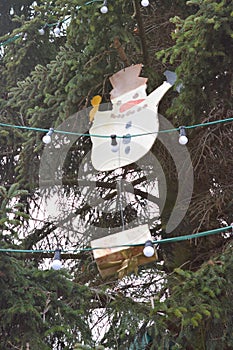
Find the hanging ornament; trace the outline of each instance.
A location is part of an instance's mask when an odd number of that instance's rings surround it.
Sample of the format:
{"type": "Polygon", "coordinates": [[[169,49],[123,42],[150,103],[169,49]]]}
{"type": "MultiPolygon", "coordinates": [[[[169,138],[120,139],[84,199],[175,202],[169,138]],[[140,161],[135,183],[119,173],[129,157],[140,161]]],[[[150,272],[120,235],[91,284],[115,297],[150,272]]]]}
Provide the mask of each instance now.
{"type": "Polygon", "coordinates": [[[97,109],[89,115],[93,123],[89,131],[91,135],[97,134],[104,137],[99,137],[91,136],[91,140],[93,145],[91,157],[92,163],[95,169],[101,171],[109,171],[135,162],[145,155],[153,145],[157,135],[159,127],[158,114],[158,106],[159,102],[163,96],[174,83],[168,79],[148,96],[146,92],[147,84],[147,78],[139,77],[142,67],[141,63],[123,69],[110,77],[110,81],[113,87],[110,96],[112,104],[112,110],[100,111],[97,109]],[[113,152],[113,143],[109,143],[109,139],[105,135],[115,135],[115,142],[118,146],[118,151],[113,152]],[[138,137],[133,137],[130,135],[152,133],[138,137]]]}
{"type": "Polygon", "coordinates": [[[115,275],[121,278],[133,272],[137,274],[138,266],[152,262],[158,259],[154,246],[151,251],[151,247],[146,249],[145,246],[149,247],[148,242],[152,242],[151,234],[147,225],[142,225],[132,229],[126,230],[91,241],[91,246],[93,249],[93,254],[96,261],[99,272],[103,278],[109,277],[115,275]],[[98,247],[104,248],[102,249],[94,249],[98,247]],[[134,246],[129,246],[133,244],[134,246]]]}

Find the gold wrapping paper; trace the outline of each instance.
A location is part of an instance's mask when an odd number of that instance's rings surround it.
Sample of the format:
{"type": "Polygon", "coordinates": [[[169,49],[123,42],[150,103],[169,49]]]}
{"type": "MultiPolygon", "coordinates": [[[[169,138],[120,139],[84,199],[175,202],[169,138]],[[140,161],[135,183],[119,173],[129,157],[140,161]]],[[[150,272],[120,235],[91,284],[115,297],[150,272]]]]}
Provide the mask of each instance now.
{"type": "Polygon", "coordinates": [[[138,270],[138,266],[152,262],[157,260],[157,255],[156,250],[154,256],[148,258],[143,255],[143,250],[144,246],[126,247],[120,247],[108,248],[115,245],[130,244],[144,244],[148,240],[152,240],[150,232],[147,225],[143,225],[136,228],[125,231],[120,232],[116,234],[107,236],[97,240],[91,242],[92,248],[100,247],[104,249],[99,249],[92,251],[95,258],[99,272],[103,278],[109,277],[114,275],[118,275],[119,279],[131,273],[135,273],[136,274],[138,270]]]}

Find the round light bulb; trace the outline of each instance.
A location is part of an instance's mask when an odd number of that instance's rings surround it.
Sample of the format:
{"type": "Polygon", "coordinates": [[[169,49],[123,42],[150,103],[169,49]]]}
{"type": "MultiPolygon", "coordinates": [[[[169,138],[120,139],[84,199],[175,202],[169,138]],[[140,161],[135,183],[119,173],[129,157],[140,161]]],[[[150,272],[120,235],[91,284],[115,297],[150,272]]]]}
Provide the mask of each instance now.
{"type": "Polygon", "coordinates": [[[61,260],[59,260],[55,259],[55,261],[54,259],[51,265],[51,268],[54,270],[60,270],[62,268],[62,264],[61,260]]]}
{"type": "Polygon", "coordinates": [[[47,134],[43,136],[42,141],[46,144],[52,143],[51,142],[51,136],[50,136],[47,134]]]}
{"type": "Polygon", "coordinates": [[[44,35],[45,34],[45,30],[42,28],[41,27],[38,31],[40,35],[44,35]]]}
{"type": "Polygon", "coordinates": [[[102,14],[106,14],[108,11],[108,7],[104,5],[104,7],[103,5],[100,9],[100,11],[102,14]]]}
{"type": "Polygon", "coordinates": [[[111,147],[111,151],[115,153],[119,151],[119,145],[118,144],[116,145],[112,145],[111,147]]]}
{"type": "Polygon", "coordinates": [[[143,250],[143,252],[144,256],[148,257],[152,257],[154,254],[154,247],[149,245],[147,246],[145,246],[143,250]]]}
{"type": "Polygon", "coordinates": [[[179,143],[182,145],[186,145],[188,143],[188,139],[187,136],[183,135],[179,137],[179,143]]]}
{"type": "Polygon", "coordinates": [[[54,32],[55,35],[59,35],[60,33],[60,28],[59,27],[55,27],[54,32]]]}
{"type": "Polygon", "coordinates": [[[141,3],[142,6],[145,7],[149,6],[149,0],[142,0],[141,3]]]}

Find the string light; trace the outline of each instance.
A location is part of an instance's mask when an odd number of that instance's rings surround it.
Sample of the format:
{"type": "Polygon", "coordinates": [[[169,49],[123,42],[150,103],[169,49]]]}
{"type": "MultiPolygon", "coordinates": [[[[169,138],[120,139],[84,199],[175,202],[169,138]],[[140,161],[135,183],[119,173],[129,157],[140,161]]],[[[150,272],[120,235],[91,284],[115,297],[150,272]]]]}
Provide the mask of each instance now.
{"type": "Polygon", "coordinates": [[[52,128],[51,127],[45,136],[43,136],[42,141],[46,144],[47,144],[51,143],[51,139],[52,141],[51,136],[54,132],[54,129],[52,128]]]}
{"type": "Polygon", "coordinates": [[[44,28],[40,28],[38,31],[41,36],[45,34],[45,32],[44,28]]]}
{"type": "Polygon", "coordinates": [[[155,252],[153,244],[151,240],[149,240],[145,242],[145,246],[143,250],[143,252],[144,256],[148,257],[152,257],[153,256],[155,252]]]}
{"type": "Polygon", "coordinates": [[[142,6],[145,7],[149,6],[149,0],[142,0],[141,3],[142,6]]]}
{"type": "MultiPolygon", "coordinates": [[[[233,120],[233,116],[232,118],[228,118],[197,124],[186,126],[182,126],[186,129],[191,129],[195,128],[208,126],[223,123],[232,122],[233,120]]],[[[107,138],[111,137],[109,135],[97,134],[82,133],[66,131],[62,130],[55,130],[54,128],[53,132],[62,134],[67,135],[83,136],[90,137],[107,138]]],[[[0,127],[7,127],[31,131],[44,132],[49,132],[50,129],[46,129],[33,127],[3,123],[0,122],[0,127]]],[[[164,133],[168,133],[172,132],[179,131],[183,127],[178,127],[179,128],[168,129],[151,132],[136,134],[131,134],[133,135],[128,134],[126,135],[130,135],[130,138],[144,136],[148,135],[164,133]]],[[[129,136],[123,135],[124,136],[117,135],[113,135],[120,139],[122,138],[124,139],[129,138],[129,136]]]]}
{"type": "Polygon", "coordinates": [[[119,148],[119,146],[116,140],[116,135],[111,135],[111,149],[113,153],[118,152],[119,148]]]}
{"type": "MultiPolygon", "coordinates": [[[[220,228],[192,234],[186,235],[167,238],[159,240],[152,241],[152,244],[157,244],[155,245],[170,243],[183,241],[192,239],[196,239],[201,237],[205,237],[211,235],[218,234],[223,232],[228,231],[232,232],[232,225],[220,228]]],[[[95,250],[110,248],[136,247],[145,245],[146,244],[139,243],[137,244],[129,244],[105,247],[85,248],[77,250],[78,249],[72,250],[73,249],[65,250],[61,250],[60,248],[60,253],[65,253],[74,254],[87,252],[95,250]]],[[[0,248],[0,252],[15,253],[37,253],[42,254],[55,253],[58,248],[54,251],[55,250],[44,250],[38,249],[32,250],[22,249],[4,248],[0,248]]],[[[54,258],[55,260],[55,255],[54,258]]]]}
{"type": "Polygon", "coordinates": [[[57,248],[55,251],[55,253],[53,261],[51,267],[54,270],[60,270],[62,268],[61,255],[61,249],[57,248]]]}
{"type": "Polygon", "coordinates": [[[56,27],[54,29],[54,34],[56,35],[60,35],[61,30],[60,29],[60,23],[58,23],[56,27]]]}
{"type": "Polygon", "coordinates": [[[5,46],[9,43],[13,42],[22,36],[20,35],[22,34],[18,34],[13,37],[8,39],[3,42],[0,42],[0,46],[5,46]]]}
{"type": "Polygon", "coordinates": [[[180,132],[179,139],[179,143],[182,145],[186,145],[188,143],[188,139],[186,135],[185,127],[183,126],[182,126],[179,128],[180,132]]]}
{"type": "Polygon", "coordinates": [[[101,6],[100,11],[102,14],[106,14],[108,12],[107,1],[108,0],[104,0],[102,7],[101,6]]]}

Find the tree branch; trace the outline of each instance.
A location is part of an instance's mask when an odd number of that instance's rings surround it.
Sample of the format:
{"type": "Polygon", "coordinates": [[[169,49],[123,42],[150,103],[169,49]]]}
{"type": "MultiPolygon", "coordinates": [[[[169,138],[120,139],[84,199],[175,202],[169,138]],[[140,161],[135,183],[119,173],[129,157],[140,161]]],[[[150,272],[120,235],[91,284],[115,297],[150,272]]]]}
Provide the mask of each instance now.
{"type": "Polygon", "coordinates": [[[133,1],[135,10],[135,15],[138,25],[139,31],[139,35],[141,40],[143,55],[144,64],[147,65],[149,65],[149,56],[147,48],[146,37],[145,31],[141,15],[140,8],[141,10],[139,1],[135,0],[133,1]]]}
{"type": "MultiPolygon", "coordinates": [[[[134,181],[128,183],[124,181],[125,189],[124,187],[125,191],[126,191],[135,195],[141,196],[141,198],[145,199],[158,205],[159,207],[161,204],[161,199],[140,189],[134,188],[131,187],[139,184],[144,181],[148,180],[146,176],[143,176],[143,177],[134,181]]],[[[112,182],[102,181],[95,181],[75,179],[63,179],[62,184],[63,185],[72,186],[76,185],[82,187],[86,186],[99,187],[109,189],[117,189],[117,181],[112,182]]],[[[53,180],[51,181],[47,180],[49,181],[43,182],[41,184],[42,186],[47,187],[51,186],[60,185],[60,183],[58,180],[57,182],[53,180]]],[[[118,192],[115,192],[108,195],[104,198],[105,200],[110,199],[118,192]]],[[[101,203],[102,199],[100,199],[101,203]]],[[[87,209],[86,207],[85,210],[87,209]]]]}
{"type": "Polygon", "coordinates": [[[120,57],[123,62],[126,66],[129,66],[130,64],[130,62],[126,54],[124,49],[121,44],[118,37],[116,37],[115,39],[114,37],[113,47],[117,50],[120,57]]]}

